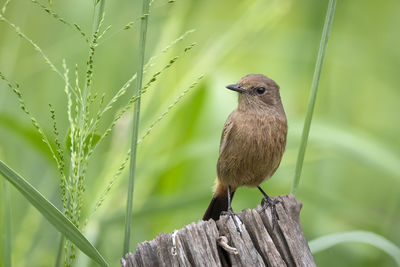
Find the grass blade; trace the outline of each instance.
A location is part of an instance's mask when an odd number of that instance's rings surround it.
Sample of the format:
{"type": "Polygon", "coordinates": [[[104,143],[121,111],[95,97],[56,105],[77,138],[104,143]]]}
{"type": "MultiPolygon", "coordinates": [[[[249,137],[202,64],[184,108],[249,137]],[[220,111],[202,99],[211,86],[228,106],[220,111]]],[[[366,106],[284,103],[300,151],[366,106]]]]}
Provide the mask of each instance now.
{"type": "Polygon", "coordinates": [[[21,176],[0,160],[0,172],[32,205],[61,233],[79,248],[84,253],[96,262],[101,266],[109,266],[102,256],[97,250],[85,237],[68,218],[63,215],[59,210],[21,176]]]}
{"type": "Polygon", "coordinates": [[[143,0],[142,13],[142,17],[140,35],[138,61],[137,75],[135,92],[134,93],[138,98],[134,106],[133,116],[132,131],[131,148],[130,171],[128,187],[128,192],[126,212],[125,228],[123,253],[124,255],[129,252],[130,242],[133,206],[134,183],[136,164],[137,141],[138,139],[139,117],[140,113],[140,98],[142,85],[144,62],[144,57],[146,40],[147,26],[149,10],[149,0],[143,0]]]}
{"type": "Polygon", "coordinates": [[[372,245],[380,249],[390,255],[394,259],[398,266],[400,266],[400,248],[385,238],[377,234],[371,232],[365,231],[352,231],[350,232],[338,233],[326,235],[313,240],[309,242],[309,246],[313,254],[314,254],[341,243],[348,242],[359,242],[372,245]]]}
{"type": "Polygon", "coordinates": [[[302,134],[300,147],[297,159],[294,180],[292,186],[291,193],[295,194],[297,190],[301,174],[309,134],[316,98],[322,67],[326,51],[330,30],[335,12],[336,0],[329,0],[327,13],[326,16],[317,59],[312,82],[311,88],[305,120],[302,134]]]}
{"type": "MultiPolygon", "coordinates": [[[[310,134],[313,143],[321,147],[329,149],[344,156],[349,157],[357,161],[366,166],[371,170],[379,170],[382,174],[386,173],[399,182],[400,180],[400,154],[395,147],[391,147],[384,143],[383,140],[367,133],[364,130],[345,126],[340,124],[328,123],[321,120],[314,120],[313,125],[313,130],[310,134]]],[[[301,134],[300,129],[300,122],[292,121],[291,125],[292,131],[292,136],[297,136],[301,134]]]]}

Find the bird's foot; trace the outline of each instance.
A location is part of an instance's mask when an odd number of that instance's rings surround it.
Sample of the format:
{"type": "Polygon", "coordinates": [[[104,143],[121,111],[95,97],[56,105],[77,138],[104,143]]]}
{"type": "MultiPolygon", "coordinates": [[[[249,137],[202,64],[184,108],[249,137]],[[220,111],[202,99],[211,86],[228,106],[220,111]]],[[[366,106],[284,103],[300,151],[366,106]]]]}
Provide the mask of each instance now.
{"type": "Polygon", "coordinates": [[[280,202],[279,200],[275,198],[273,199],[267,195],[265,195],[261,202],[261,205],[264,211],[268,208],[271,208],[272,222],[272,228],[274,231],[275,226],[277,223],[278,215],[276,209],[276,204],[280,202]]]}
{"type": "Polygon", "coordinates": [[[231,218],[232,218],[233,221],[237,231],[237,233],[238,231],[241,235],[242,231],[241,225],[243,225],[243,223],[240,219],[239,216],[236,215],[232,209],[229,209],[226,211],[221,212],[221,215],[225,215],[231,218]]]}

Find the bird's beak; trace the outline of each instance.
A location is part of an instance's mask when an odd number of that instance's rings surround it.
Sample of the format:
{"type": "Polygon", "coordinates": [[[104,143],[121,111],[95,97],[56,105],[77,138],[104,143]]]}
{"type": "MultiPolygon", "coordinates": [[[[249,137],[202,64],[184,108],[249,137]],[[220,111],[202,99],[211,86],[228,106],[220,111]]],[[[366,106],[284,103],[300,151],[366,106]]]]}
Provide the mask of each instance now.
{"type": "Polygon", "coordinates": [[[230,84],[232,85],[227,85],[226,88],[237,92],[242,93],[246,92],[246,90],[242,88],[239,84],[230,84]]]}

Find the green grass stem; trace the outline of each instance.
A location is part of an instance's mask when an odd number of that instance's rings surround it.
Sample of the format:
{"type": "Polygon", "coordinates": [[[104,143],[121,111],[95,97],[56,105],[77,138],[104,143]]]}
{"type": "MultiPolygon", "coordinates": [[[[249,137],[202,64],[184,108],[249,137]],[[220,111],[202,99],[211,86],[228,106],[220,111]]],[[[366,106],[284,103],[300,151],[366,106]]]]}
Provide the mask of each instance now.
{"type": "Polygon", "coordinates": [[[2,80],[6,82],[8,87],[10,88],[17,97],[21,109],[30,119],[32,124],[39,134],[43,142],[45,143],[49,150],[58,167],[62,165],[51,143],[44,131],[35,117],[34,118],[30,111],[27,107],[23,98],[23,96],[20,90],[20,87],[18,83],[14,83],[9,80],[4,74],[0,72],[0,80],[2,80]]]}
{"type": "Polygon", "coordinates": [[[99,0],[95,5],[94,12],[92,33],[95,34],[96,30],[97,32],[100,26],[101,22],[101,21],[103,18],[104,12],[105,0],[99,0]]]}
{"type": "Polygon", "coordinates": [[[4,4],[3,5],[2,9],[1,10],[1,11],[4,15],[6,11],[8,5],[11,0],[6,0],[4,4]]]}
{"type": "MultiPolygon", "coordinates": [[[[68,108],[67,112],[71,124],[71,92],[74,92],[77,97],[75,103],[75,116],[70,127],[70,149],[71,153],[70,168],[70,173],[66,189],[67,196],[63,198],[63,204],[69,208],[65,210],[65,214],[69,217],[76,227],[80,228],[81,213],[84,200],[83,195],[85,191],[85,182],[88,162],[93,139],[93,135],[88,132],[90,117],[89,107],[93,102],[96,96],[91,93],[94,68],[94,58],[100,29],[104,20],[104,8],[105,0],[100,0],[94,4],[93,25],[92,32],[88,50],[88,58],[86,64],[85,80],[82,91],[80,88],[78,76],[78,70],[76,66],[75,72],[76,80],[75,88],[71,90],[66,89],[68,104],[68,108]],[[90,136],[88,140],[87,136],[90,136]]],[[[68,237],[65,244],[65,265],[70,266],[75,259],[75,245],[71,243],[68,237]]],[[[64,60],[63,65],[64,70],[63,77],[65,81],[66,87],[69,87],[69,82],[67,77],[68,71],[64,60]]]]}
{"type": "Polygon", "coordinates": [[[56,20],[66,25],[75,30],[83,37],[87,44],[88,42],[89,44],[89,40],[86,33],[83,31],[79,25],[75,23],[71,23],[66,20],[59,15],[52,9],[43,4],[36,0],[32,0],[32,3],[36,4],[38,6],[45,12],[55,19],[56,20]]]}
{"type": "MultiPolygon", "coordinates": [[[[7,19],[3,16],[4,13],[3,11],[3,14],[0,14],[0,22],[3,21],[11,27],[19,37],[26,40],[41,56],[45,62],[50,68],[52,70],[59,75],[70,88],[71,91],[74,91],[72,87],[67,82],[64,75],[49,58],[39,46],[31,39],[24,33],[21,31],[20,27],[19,27],[7,19]]],[[[80,33],[84,34],[83,32],[80,33]]]]}
{"type": "Polygon", "coordinates": [[[11,226],[11,207],[9,190],[8,185],[5,180],[3,183],[1,195],[2,195],[1,201],[2,203],[2,209],[3,211],[1,215],[2,219],[1,225],[2,223],[2,229],[1,234],[2,238],[2,250],[1,255],[0,266],[12,266],[11,255],[12,257],[12,242],[11,235],[12,231],[11,226]]]}
{"type": "Polygon", "coordinates": [[[17,34],[19,36],[24,39],[31,44],[36,51],[39,52],[42,57],[47,65],[55,72],[61,77],[64,78],[64,76],[63,75],[47,56],[39,46],[34,42],[25,34],[20,30],[20,28],[0,14],[0,21],[3,21],[7,23],[17,34]]]}
{"type": "Polygon", "coordinates": [[[202,75],[196,79],[189,87],[182,91],[182,93],[177,97],[173,103],[169,105],[165,111],[150,125],[141,138],[137,141],[139,143],[138,144],[142,142],[144,138],[145,138],[150,134],[152,130],[156,125],[158,123],[162,120],[179,101],[193,88],[197,85],[204,76],[202,75]]]}
{"type": "Polygon", "coordinates": [[[57,253],[57,254],[54,266],[56,267],[60,267],[61,266],[63,250],[65,239],[64,235],[61,234],[60,237],[57,253]]]}
{"type": "MultiPolygon", "coordinates": [[[[128,102],[115,116],[109,127],[105,131],[101,136],[97,143],[93,146],[92,150],[94,150],[111,132],[118,121],[133,105],[149,88],[157,79],[158,76],[167,69],[171,67],[178,59],[181,56],[175,56],[173,59],[169,60],[167,64],[159,71],[153,74],[152,78],[143,86],[141,91],[139,95],[135,94],[130,98],[128,102]]],[[[136,72],[119,90],[103,109],[100,108],[95,121],[94,124],[90,125],[88,133],[92,132],[97,130],[96,126],[98,125],[100,119],[107,111],[111,110],[115,102],[116,102],[123,97],[132,83],[137,77],[136,72]]],[[[144,65],[143,72],[144,73],[148,72],[153,65],[154,60],[161,56],[164,52],[165,53],[172,47],[180,41],[184,39],[189,34],[194,32],[194,30],[189,30],[169,44],[168,46],[163,49],[161,53],[149,59],[149,61],[144,65]]],[[[184,54],[191,50],[196,44],[192,43],[184,48],[184,52],[181,53],[184,54]]],[[[66,88],[67,95],[68,97],[68,88],[66,88]]],[[[68,69],[65,69],[65,72],[68,73],[68,69]]],[[[68,82],[67,78],[64,79],[68,82]]]]}
{"type": "MultiPolygon", "coordinates": [[[[196,79],[189,87],[182,91],[182,93],[177,97],[173,103],[169,105],[165,111],[151,124],[142,137],[138,139],[137,144],[139,145],[143,140],[145,138],[150,134],[152,130],[156,125],[159,122],[168,114],[173,107],[177,105],[182,98],[193,88],[197,86],[200,81],[203,77],[202,75],[196,79]]],[[[130,158],[130,150],[127,150],[126,156],[118,169],[112,178],[96,203],[95,208],[89,216],[87,220],[100,208],[106,197],[111,190],[116,181],[120,176],[122,172],[125,168],[130,158]]]]}
{"type": "Polygon", "coordinates": [[[134,183],[135,176],[137,144],[138,135],[140,108],[140,98],[142,85],[144,62],[144,58],[146,41],[147,25],[148,21],[149,5],[149,0],[143,0],[142,12],[143,16],[142,15],[140,34],[139,46],[137,75],[135,91],[134,93],[138,98],[134,106],[132,128],[131,152],[130,165],[130,171],[128,187],[128,193],[126,210],[125,229],[124,239],[123,254],[129,253],[130,245],[131,230],[133,207],[134,183]]]}
{"type": "Polygon", "coordinates": [[[329,35],[334,15],[336,3],[336,0],[330,0],[328,4],[328,8],[325,20],[321,39],[316,64],[314,71],[313,79],[306,113],[301,140],[300,147],[297,159],[294,180],[292,186],[291,193],[295,194],[298,188],[299,183],[304,160],[305,153],[313,114],[318,88],[321,72],[328,42],[329,35]]]}

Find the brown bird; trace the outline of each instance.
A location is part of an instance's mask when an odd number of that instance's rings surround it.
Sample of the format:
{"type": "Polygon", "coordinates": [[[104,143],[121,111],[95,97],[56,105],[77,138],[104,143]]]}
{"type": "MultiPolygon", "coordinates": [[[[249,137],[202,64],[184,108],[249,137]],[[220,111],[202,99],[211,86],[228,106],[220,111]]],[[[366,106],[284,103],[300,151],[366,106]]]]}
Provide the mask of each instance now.
{"type": "Polygon", "coordinates": [[[261,74],[249,74],[241,79],[237,84],[233,84],[225,87],[239,93],[238,106],[228,117],[223,130],[220,145],[215,192],[202,220],[214,219],[218,220],[221,212],[226,211],[233,213],[231,206],[231,201],[235,191],[239,186],[257,187],[264,194],[263,204],[272,204],[270,197],[258,186],[264,181],[270,178],[275,172],[279,165],[286,146],[287,128],[287,121],[280,97],[279,86],[271,79],[261,74]]]}

